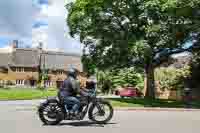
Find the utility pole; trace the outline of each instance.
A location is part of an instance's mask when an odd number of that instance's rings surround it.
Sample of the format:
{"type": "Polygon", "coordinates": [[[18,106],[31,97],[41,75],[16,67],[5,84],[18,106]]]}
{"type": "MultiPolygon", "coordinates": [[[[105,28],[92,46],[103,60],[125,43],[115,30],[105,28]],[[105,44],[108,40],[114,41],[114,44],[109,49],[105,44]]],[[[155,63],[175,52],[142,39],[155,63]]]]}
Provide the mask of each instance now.
{"type": "Polygon", "coordinates": [[[42,62],[42,44],[40,41],[39,45],[38,50],[39,48],[39,61],[38,70],[39,74],[38,75],[39,84],[41,85],[42,79],[42,68],[41,70],[42,62]]]}

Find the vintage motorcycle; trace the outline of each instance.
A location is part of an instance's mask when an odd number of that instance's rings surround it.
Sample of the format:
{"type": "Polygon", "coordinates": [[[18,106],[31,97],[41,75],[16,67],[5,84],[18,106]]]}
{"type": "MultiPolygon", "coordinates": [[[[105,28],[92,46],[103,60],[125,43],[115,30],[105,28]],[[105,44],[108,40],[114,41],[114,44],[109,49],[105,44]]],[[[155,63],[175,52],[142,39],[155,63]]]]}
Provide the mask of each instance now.
{"type": "Polygon", "coordinates": [[[86,92],[91,95],[84,96],[80,96],[78,97],[81,103],[78,114],[75,116],[70,113],[69,113],[72,108],[73,104],[72,103],[68,103],[66,106],[64,103],[59,97],[49,98],[43,102],[39,105],[38,110],[39,117],[42,122],[47,125],[55,125],[59,124],[62,120],[82,120],[85,118],[86,114],[88,114],[88,118],[95,123],[100,124],[105,124],[111,120],[113,116],[113,108],[110,103],[106,100],[101,98],[97,98],[96,95],[96,89],[94,88],[86,92]]]}

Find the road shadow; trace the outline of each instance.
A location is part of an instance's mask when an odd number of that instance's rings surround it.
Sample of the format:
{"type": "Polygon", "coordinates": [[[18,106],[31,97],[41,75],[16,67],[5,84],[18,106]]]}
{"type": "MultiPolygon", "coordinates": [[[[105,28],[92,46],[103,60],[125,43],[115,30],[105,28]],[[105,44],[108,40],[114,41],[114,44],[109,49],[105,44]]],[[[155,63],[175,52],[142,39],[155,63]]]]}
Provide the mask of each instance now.
{"type": "MultiPolygon", "coordinates": [[[[105,127],[107,125],[114,125],[118,123],[114,123],[100,124],[96,124],[95,122],[87,121],[77,121],[75,122],[61,123],[57,125],[54,126],[66,126],[81,127],[105,127]]],[[[44,126],[46,126],[45,124],[44,126]]]]}
{"type": "Polygon", "coordinates": [[[87,121],[79,121],[77,122],[62,123],[59,123],[61,124],[57,126],[65,126],[65,125],[77,127],[103,127],[107,125],[113,125],[117,123],[113,123],[101,124],[96,124],[95,122],[87,121]]]}

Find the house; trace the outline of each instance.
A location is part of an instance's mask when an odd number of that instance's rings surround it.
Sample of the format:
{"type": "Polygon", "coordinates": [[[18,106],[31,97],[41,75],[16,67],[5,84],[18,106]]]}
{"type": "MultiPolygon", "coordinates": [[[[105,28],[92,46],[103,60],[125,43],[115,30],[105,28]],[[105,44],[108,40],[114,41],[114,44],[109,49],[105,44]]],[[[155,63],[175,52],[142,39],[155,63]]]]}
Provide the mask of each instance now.
{"type": "Polygon", "coordinates": [[[44,71],[46,72],[48,77],[45,81],[45,85],[48,87],[56,86],[58,87],[66,77],[66,74],[69,68],[72,67],[76,68],[79,72],[80,73],[82,73],[82,69],[81,56],[79,55],[66,53],[64,52],[46,51],[40,48],[19,48],[17,47],[17,43],[15,40],[12,45],[11,50],[3,51],[0,50],[0,85],[8,85],[25,86],[29,86],[33,87],[37,85],[39,78],[40,73],[44,71]]]}
{"type": "Polygon", "coordinates": [[[59,87],[60,85],[66,77],[67,70],[71,68],[71,67],[76,68],[79,72],[80,74],[82,71],[82,66],[81,59],[80,55],[71,54],[60,52],[47,51],[43,51],[41,55],[41,69],[46,69],[48,74],[48,80],[45,81],[46,86],[55,86],[59,87]]]}

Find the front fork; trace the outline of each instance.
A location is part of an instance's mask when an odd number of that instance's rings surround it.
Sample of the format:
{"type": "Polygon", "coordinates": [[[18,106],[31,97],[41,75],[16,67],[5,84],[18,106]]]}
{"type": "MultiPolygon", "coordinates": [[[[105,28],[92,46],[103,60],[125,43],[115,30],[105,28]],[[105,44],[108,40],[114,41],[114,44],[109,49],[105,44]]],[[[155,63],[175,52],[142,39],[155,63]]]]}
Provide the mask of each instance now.
{"type": "Polygon", "coordinates": [[[104,115],[105,113],[105,111],[103,106],[101,106],[101,100],[103,99],[96,99],[95,104],[96,108],[97,107],[99,115],[104,115]]]}

